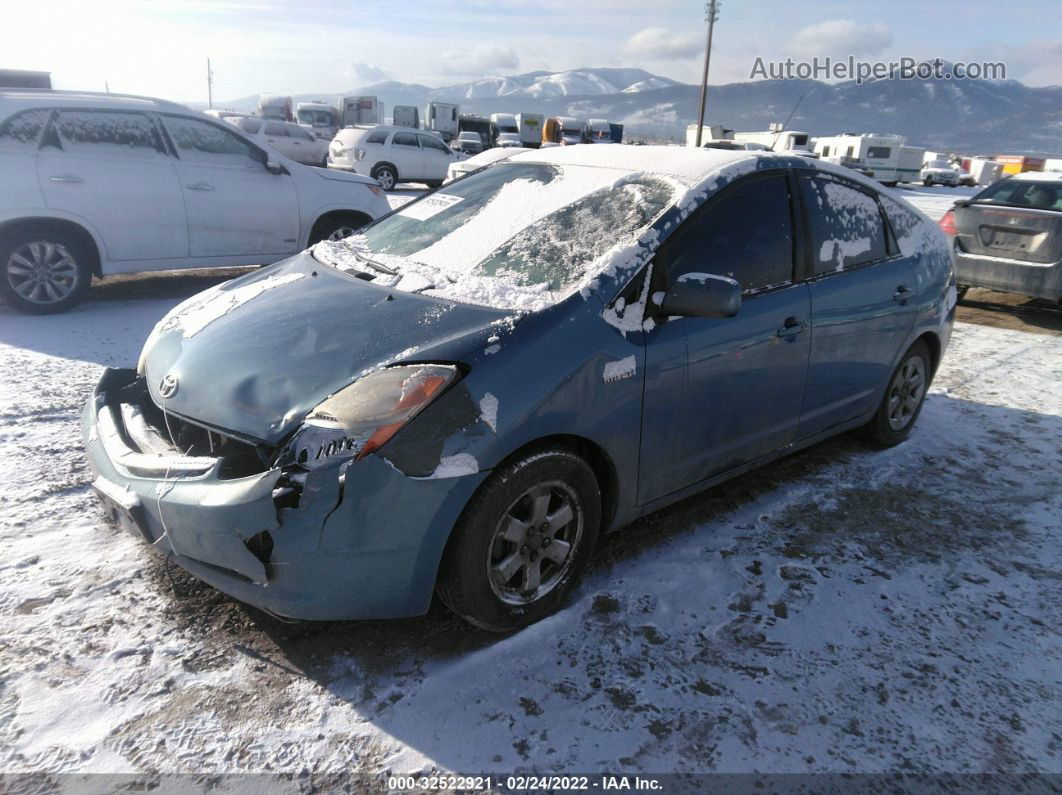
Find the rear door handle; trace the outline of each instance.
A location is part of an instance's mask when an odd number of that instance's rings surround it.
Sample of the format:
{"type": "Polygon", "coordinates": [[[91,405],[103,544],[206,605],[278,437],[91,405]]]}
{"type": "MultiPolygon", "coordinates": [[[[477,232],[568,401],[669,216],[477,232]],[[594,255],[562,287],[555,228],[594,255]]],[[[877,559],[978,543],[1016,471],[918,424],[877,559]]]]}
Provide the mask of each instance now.
{"type": "Polygon", "coordinates": [[[56,175],[48,177],[50,182],[64,184],[80,184],[84,183],[84,179],[75,175],[56,175]]]}
{"type": "Polygon", "coordinates": [[[903,304],[912,296],[913,291],[903,285],[897,286],[897,288],[892,297],[895,302],[903,304]]]}
{"type": "Polygon", "coordinates": [[[805,330],[806,324],[800,321],[795,317],[790,317],[786,319],[781,327],[777,329],[776,336],[781,337],[785,337],[794,336],[801,333],[805,330]]]}
{"type": "Polygon", "coordinates": [[[191,190],[202,191],[212,191],[215,189],[214,186],[204,182],[195,183],[187,184],[186,187],[191,190]]]}

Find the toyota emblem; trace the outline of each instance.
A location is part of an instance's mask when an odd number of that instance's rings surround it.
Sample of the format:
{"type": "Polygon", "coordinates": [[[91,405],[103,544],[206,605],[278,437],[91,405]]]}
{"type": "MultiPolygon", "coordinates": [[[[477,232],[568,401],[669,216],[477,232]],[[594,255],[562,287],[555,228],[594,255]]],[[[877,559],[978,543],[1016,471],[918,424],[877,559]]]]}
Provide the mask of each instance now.
{"type": "Polygon", "coordinates": [[[178,390],[179,385],[178,378],[172,374],[167,374],[162,380],[159,386],[159,394],[164,399],[169,399],[175,396],[178,390]]]}

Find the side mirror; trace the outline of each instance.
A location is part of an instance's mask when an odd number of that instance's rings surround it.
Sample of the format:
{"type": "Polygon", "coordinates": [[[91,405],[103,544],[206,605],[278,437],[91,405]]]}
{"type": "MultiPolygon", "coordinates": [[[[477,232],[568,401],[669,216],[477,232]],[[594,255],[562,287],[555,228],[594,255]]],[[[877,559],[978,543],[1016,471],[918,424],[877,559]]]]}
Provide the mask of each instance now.
{"type": "Polygon", "coordinates": [[[731,278],[701,273],[688,273],[680,276],[677,281],[664,295],[659,304],[661,311],[667,315],[713,318],[734,317],[740,309],[742,298],[742,289],[739,283],[731,278]]]}
{"type": "Polygon", "coordinates": [[[266,170],[275,175],[289,174],[290,173],[283,164],[270,158],[266,161],[265,166],[266,170]]]}

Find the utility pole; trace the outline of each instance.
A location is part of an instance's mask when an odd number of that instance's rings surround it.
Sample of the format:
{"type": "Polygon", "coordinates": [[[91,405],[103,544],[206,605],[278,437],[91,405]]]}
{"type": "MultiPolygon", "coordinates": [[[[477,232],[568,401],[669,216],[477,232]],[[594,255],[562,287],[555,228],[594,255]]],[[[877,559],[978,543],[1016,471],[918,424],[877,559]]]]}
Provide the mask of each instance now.
{"type": "Polygon", "coordinates": [[[212,108],[212,96],[213,76],[210,59],[208,56],[207,61],[207,73],[208,95],[208,108],[212,108]]]}
{"type": "Polygon", "coordinates": [[[701,148],[706,104],[710,57],[714,24],[718,17],[721,4],[718,0],[706,0],[705,17],[707,24],[707,37],[702,78],[700,102],[696,140],[696,147],[701,148]]]}

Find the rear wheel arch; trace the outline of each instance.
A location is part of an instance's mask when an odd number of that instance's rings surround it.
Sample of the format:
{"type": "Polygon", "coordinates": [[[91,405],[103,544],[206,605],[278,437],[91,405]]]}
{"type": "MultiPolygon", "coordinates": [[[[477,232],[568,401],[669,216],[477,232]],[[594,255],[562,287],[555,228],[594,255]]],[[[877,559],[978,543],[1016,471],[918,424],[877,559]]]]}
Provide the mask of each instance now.
{"type": "Polygon", "coordinates": [[[76,222],[59,218],[39,217],[37,218],[24,218],[0,223],[0,240],[9,235],[29,230],[50,231],[61,231],[76,237],[83,247],[90,260],[89,264],[93,275],[98,278],[102,278],[102,260],[100,248],[92,234],[83,226],[76,222]]]}
{"type": "Polygon", "coordinates": [[[377,173],[379,169],[386,167],[390,169],[395,174],[396,182],[401,178],[401,174],[396,165],[389,161],[378,161],[373,167],[371,171],[372,174],[377,173]]]}
{"type": "Polygon", "coordinates": [[[912,346],[918,342],[924,343],[929,352],[931,369],[931,376],[936,374],[942,355],[941,342],[938,336],[933,332],[925,332],[911,344],[912,346]]]}

